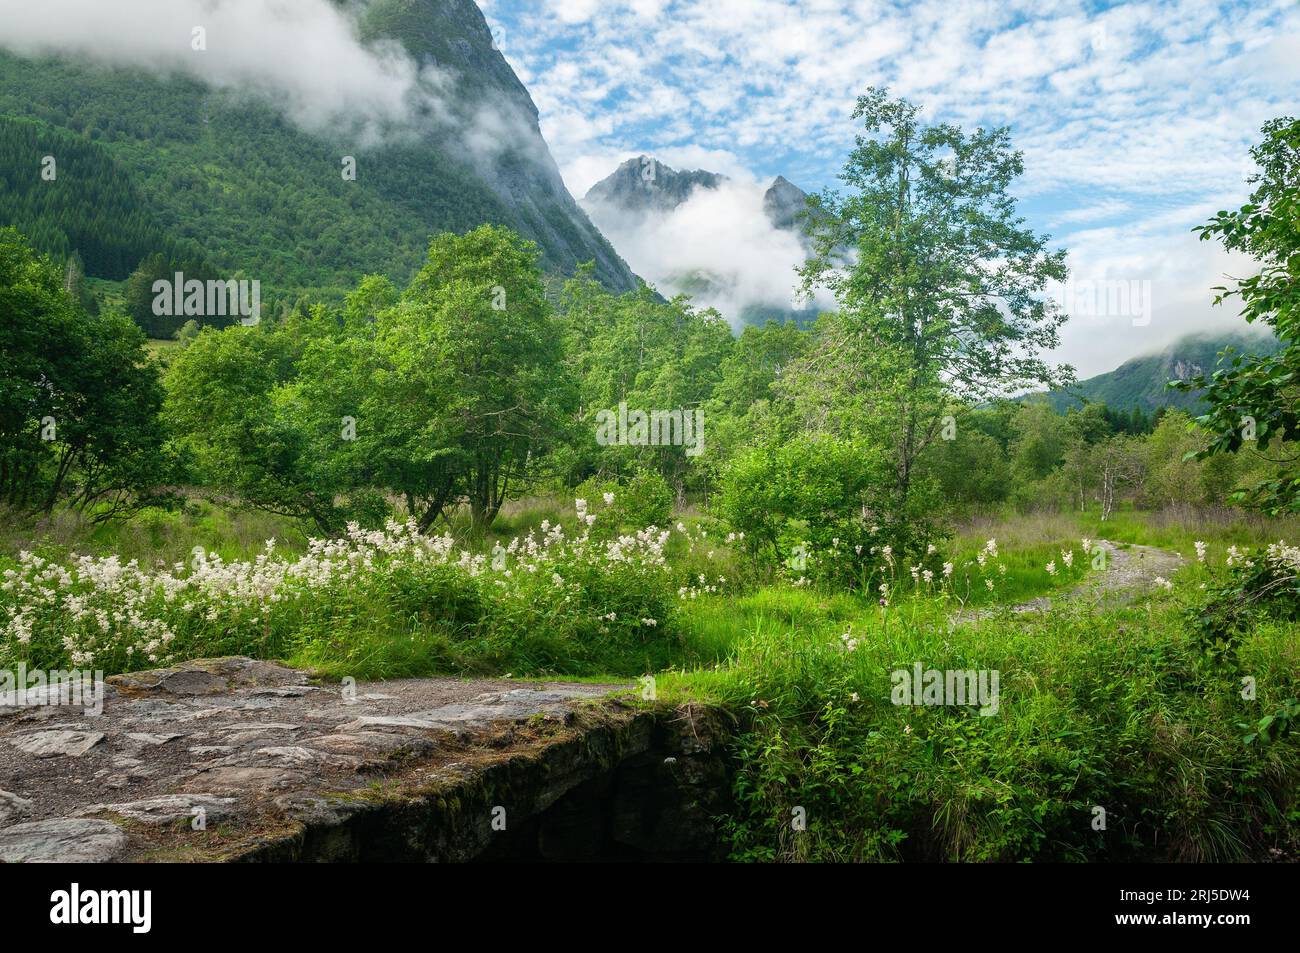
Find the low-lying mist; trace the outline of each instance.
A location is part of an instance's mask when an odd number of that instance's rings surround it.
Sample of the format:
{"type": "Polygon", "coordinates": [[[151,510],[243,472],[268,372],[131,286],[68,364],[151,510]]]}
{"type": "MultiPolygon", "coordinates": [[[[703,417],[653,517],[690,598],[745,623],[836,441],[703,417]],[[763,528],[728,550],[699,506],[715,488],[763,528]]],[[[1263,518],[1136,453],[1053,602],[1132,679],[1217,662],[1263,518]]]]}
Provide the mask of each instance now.
{"type": "MultiPolygon", "coordinates": [[[[773,227],[763,208],[764,187],[756,182],[728,180],[715,189],[697,188],[686,201],[670,212],[631,213],[598,201],[583,201],[583,208],[632,269],[665,295],[690,294],[697,305],[714,307],[736,328],[748,309],[805,311],[816,306],[795,296],[799,282],[796,270],[807,256],[799,234],[773,227]]],[[[815,304],[828,308],[828,299],[815,304]]]]}

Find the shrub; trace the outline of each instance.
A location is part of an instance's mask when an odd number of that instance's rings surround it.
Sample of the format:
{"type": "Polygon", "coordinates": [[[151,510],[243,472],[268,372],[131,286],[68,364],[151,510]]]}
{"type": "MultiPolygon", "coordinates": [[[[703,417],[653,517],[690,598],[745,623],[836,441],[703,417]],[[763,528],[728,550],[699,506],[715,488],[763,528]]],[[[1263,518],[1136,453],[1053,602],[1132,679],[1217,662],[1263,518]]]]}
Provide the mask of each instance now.
{"type": "Polygon", "coordinates": [[[620,533],[645,527],[667,527],[671,521],[673,502],[673,491],[657,471],[642,469],[626,480],[602,480],[594,476],[579,486],[576,495],[587,502],[588,508],[597,507],[596,518],[590,525],[593,537],[603,539],[613,538],[620,533]]]}
{"type": "Polygon", "coordinates": [[[717,507],[720,515],[737,534],[743,533],[746,546],[755,556],[785,563],[792,576],[872,591],[895,574],[895,566],[923,563],[933,570],[940,568],[931,549],[936,508],[924,485],[916,487],[904,510],[895,509],[888,468],[882,467],[879,454],[863,443],[824,435],[801,435],[779,445],[759,447],[740,455],[725,475],[717,507]]]}
{"type": "Polygon", "coordinates": [[[1202,653],[1201,664],[1212,667],[1235,662],[1238,644],[1260,616],[1289,621],[1300,619],[1300,549],[1280,541],[1267,546],[1262,554],[1253,557],[1234,546],[1228,549],[1229,581],[1206,591],[1205,597],[1187,611],[1187,620],[1198,641],[1202,653]]]}

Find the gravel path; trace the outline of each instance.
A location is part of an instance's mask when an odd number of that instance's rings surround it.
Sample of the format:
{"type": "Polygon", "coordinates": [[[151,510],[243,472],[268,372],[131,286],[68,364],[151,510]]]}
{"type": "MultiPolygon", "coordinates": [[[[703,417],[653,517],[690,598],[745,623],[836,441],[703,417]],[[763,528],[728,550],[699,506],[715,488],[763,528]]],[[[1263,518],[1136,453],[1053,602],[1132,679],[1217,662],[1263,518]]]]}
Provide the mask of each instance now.
{"type": "MultiPolygon", "coordinates": [[[[1106,540],[1095,540],[1096,544],[1107,552],[1105,570],[1092,571],[1083,583],[1069,591],[1036,598],[1009,608],[1015,613],[1047,612],[1058,601],[1086,599],[1104,609],[1126,604],[1155,586],[1157,577],[1169,579],[1185,561],[1179,554],[1153,547],[1135,544],[1122,545],[1106,540]]],[[[999,614],[1004,607],[970,611],[960,614],[955,621],[968,621],[999,614]]]]}

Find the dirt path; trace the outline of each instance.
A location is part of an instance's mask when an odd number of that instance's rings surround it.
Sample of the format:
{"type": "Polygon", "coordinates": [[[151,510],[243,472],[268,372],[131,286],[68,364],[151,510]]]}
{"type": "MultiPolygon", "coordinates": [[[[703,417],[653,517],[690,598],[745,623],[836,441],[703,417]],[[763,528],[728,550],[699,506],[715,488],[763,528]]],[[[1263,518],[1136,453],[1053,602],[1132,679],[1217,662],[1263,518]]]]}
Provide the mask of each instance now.
{"type": "MultiPolygon", "coordinates": [[[[1135,544],[1117,544],[1107,540],[1095,540],[1106,553],[1105,570],[1091,571],[1082,584],[1069,591],[1036,598],[1009,608],[1014,613],[1047,612],[1056,601],[1085,599],[1093,602],[1100,608],[1112,608],[1125,604],[1155,586],[1157,578],[1169,579],[1185,560],[1179,554],[1153,547],[1135,544]]],[[[960,614],[955,621],[967,621],[999,614],[1003,607],[970,611],[960,614]]]]}

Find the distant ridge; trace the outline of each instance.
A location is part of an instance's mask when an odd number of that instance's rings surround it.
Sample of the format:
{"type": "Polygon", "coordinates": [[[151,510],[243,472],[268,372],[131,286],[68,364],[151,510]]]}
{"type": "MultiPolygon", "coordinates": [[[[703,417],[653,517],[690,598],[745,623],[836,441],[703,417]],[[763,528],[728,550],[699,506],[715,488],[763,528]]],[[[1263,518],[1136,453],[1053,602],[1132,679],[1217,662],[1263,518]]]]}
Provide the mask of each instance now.
{"type": "Polygon", "coordinates": [[[1087,379],[1068,389],[1030,395],[1025,397],[1043,397],[1058,412],[1087,403],[1104,403],[1112,409],[1126,411],[1137,408],[1149,413],[1162,406],[1197,412],[1202,402],[1199,392],[1186,393],[1171,389],[1166,384],[1172,380],[1185,380],[1202,373],[1208,376],[1216,368],[1219,353],[1230,346],[1242,355],[1267,356],[1280,349],[1281,343],[1274,336],[1248,331],[1209,333],[1203,332],[1185,336],[1157,353],[1129,359],[1114,370],[1087,379]]]}
{"type": "MultiPolygon", "coordinates": [[[[686,202],[697,189],[716,189],[731,180],[723,174],[702,170],[679,171],[650,156],[641,155],[623,162],[608,176],[591,187],[583,198],[583,204],[589,207],[594,205],[634,215],[671,212],[686,202]]],[[[774,228],[795,232],[802,232],[801,214],[806,210],[808,194],[778,174],[763,194],[763,210],[774,228]]]]}

